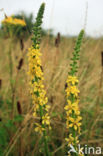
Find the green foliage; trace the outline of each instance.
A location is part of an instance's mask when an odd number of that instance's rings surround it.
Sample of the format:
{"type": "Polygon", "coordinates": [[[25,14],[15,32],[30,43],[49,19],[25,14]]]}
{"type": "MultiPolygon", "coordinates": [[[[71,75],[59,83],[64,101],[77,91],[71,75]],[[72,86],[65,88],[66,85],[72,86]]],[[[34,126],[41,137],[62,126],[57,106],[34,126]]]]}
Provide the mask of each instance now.
{"type": "Polygon", "coordinates": [[[10,107],[10,110],[12,106],[12,102],[11,99],[6,99],[5,101],[8,106],[9,109],[10,107]]]}
{"type": "Polygon", "coordinates": [[[7,133],[6,129],[2,126],[0,128],[0,147],[3,146],[7,145],[7,133]]]}
{"type": "Polygon", "coordinates": [[[23,121],[24,118],[20,115],[16,115],[13,120],[13,122],[19,122],[23,121]]]}
{"type": "Polygon", "coordinates": [[[4,102],[2,98],[2,96],[0,96],[0,108],[3,106],[4,102]]]}
{"type": "Polygon", "coordinates": [[[25,26],[22,30],[23,32],[27,32],[27,33],[31,34],[31,31],[33,27],[33,14],[31,12],[30,15],[27,16],[25,12],[20,13],[22,14],[17,14],[12,17],[14,17],[18,19],[24,19],[24,20],[26,23],[26,28],[25,26]]]}
{"type": "Polygon", "coordinates": [[[17,129],[16,124],[22,122],[23,121],[23,117],[20,115],[16,115],[18,116],[15,116],[13,120],[8,119],[7,121],[3,123],[1,121],[0,124],[0,156],[3,156],[1,154],[3,153],[7,146],[10,140],[11,134],[16,132],[17,129]]]}
{"type": "MultiPolygon", "coordinates": [[[[33,20],[33,15],[31,12],[28,16],[25,12],[23,12],[13,15],[14,18],[20,19],[24,19],[25,23],[26,23],[26,27],[16,26],[17,27],[12,27],[13,33],[14,31],[13,36],[17,38],[15,39],[19,38],[17,39],[28,38],[32,33],[31,29],[32,31],[34,25],[35,28],[36,21],[35,23],[33,20]]],[[[1,25],[0,32],[0,36],[8,38],[6,37],[9,37],[9,27],[5,27],[4,25],[1,25]]],[[[40,36],[46,36],[49,31],[49,36],[52,37],[53,35],[53,31],[52,29],[48,30],[47,30],[40,28],[39,27],[40,31],[40,36]]],[[[41,10],[39,15],[38,13],[38,18],[41,18],[40,15],[42,13],[41,10]]],[[[43,22],[41,21],[40,21],[41,23],[43,22]]],[[[38,23],[39,25],[39,22],[38,23]]]]}
{"type": "MultiPolygon", "coordinates": [[[[24,33],[26,29],[26,27],[23,27],[19,25],[2,25],[2,28],[1,28],[3,32],[5,38],[6,37],[12,37],[10,36],[15,37],[19,38],[19,39],[24,37],[24,33]]],[[[27,34],[26,32],[25,36],[27,34]]]]}
{"type": "Polygon", "coordinates": [[[0,122],[0,156],[2,156],[5,148],[6,148],[6,147],[8,143],[9,136],[7,131],[4,125],[0,122]]]}
{"type": "MultiPolygon", "coordinates": [[[[26,25],[27,26],[23,27],[19,25],[15,26],[10,26],[13,28],[11,28],[13,32],[13,37],[20,38],[18,39],[27,38],[30,36],[32,28],[33,28],[33,23],[34,25],[33,20],[33,16],[31,12],[31,14],[27,16],[26,13],[23,12],[19,14],[15,14],[13,17],[13,18],[22,19],[25,21],[26,25]]],[[[3,36],[6,37],[10,37],[8,36],[9,34],[9,26],[6,25],[6,26],[2,24],[1,28],[2,32],[1,30],[3,36]]]]}

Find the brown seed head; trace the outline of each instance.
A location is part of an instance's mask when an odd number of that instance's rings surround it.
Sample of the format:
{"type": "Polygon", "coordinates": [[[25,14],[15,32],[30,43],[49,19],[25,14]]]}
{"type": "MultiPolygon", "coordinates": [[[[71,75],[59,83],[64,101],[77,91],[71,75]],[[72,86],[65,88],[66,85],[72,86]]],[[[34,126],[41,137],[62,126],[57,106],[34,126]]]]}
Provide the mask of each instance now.
{"type": "Polygon", "coordinates": [[[23,39],[20,39],[20,45],[22,52],[24,48],[24,44],[23,39]]]}
{"type": "Polygon", "coordinates": [[[19,65],[18,65],[17,69],[20,70],[23,64],[23,59],[22,57],[19,61],[19,65]]]}
{"type": "Polygon", "coordinates": [[[101,58],[102,68],[103,66],[103,50],[101,53],[101,58]]]}
{"type": "Polygon", "coordinates": [[[17,101],[17,109],[19,114],[21,115],[22,114],[22,110],[21,106],[20,101],[17,101]]]}
{"type": "Polygon", "coordinates": [[[0,78],[0,90],[2,86],[2,80],[0,78]]]}
{"type": "Polygon", "coordinates": [[[60,33],[58,33],[56,38],[55,41],[55,46],[58,47],[59,47],[60,41],[60,33]]]}

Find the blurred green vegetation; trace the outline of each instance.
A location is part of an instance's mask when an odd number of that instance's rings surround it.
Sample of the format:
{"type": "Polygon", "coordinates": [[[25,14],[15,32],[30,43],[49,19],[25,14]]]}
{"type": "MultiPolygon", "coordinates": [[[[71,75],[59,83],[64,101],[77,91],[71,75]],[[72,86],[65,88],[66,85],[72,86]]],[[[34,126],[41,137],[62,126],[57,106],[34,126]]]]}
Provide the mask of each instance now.
{"type": "MultiPolygon", "coordinates": [[[[19,19],[23,19],[25,21],[26,25],[26,27],[16,26],[18,27],[12,28],[14,29],[13,32],[14,32],[13,34],[14,38],[19,39],[27,39],[32,33],[32,29],[35,22],[34,18],[32,13],[28,14],[28,15],[24,12],[23,12],[13,15],[13,17],[19,19]]],[[[6,38],[8,38],[9,37],[8,30],[4,25],[1,25],[0,30],[0,36],[6,38]]],[[[42,28],[41,35],[44,36],[48,35],[49,32],[49,36],[52,37],[53,35],[53,30],[51,29],[47,30],[42,28]]]]}

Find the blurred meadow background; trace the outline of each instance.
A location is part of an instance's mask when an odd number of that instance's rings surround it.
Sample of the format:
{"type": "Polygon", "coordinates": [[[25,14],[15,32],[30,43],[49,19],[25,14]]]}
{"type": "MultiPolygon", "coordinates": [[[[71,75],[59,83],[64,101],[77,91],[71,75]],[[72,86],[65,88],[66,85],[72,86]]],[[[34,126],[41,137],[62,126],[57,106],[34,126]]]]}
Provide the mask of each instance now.
{"type": "Polygon", "coordinates": [[[65,92],[65,85],[70,67],[70,63],[77,36],[82,28],[85,28],[85,34],[81,48],[78,75],[79,79],[80,101],[79,105],[82,118],[82,126],[80,142],[81,146],[86,145],[94,147],[99,147],[103,148],[103,83],[102,85],[103,77],[103,19],[102,21],[103,16],[102,12],[103,8],[103,0],[88,0],[88,5],[85,0],[74,0],[70,1],[64,0],[32,0],[26,1],[14,0],[0,0],[0,22],[1,20],[0,29],[0,156],[42,156],[42,142],[40,146],[40,136],[35,133],[34,128],[34,123],[35,121],[32,114],[33,110],[33,106],[29,89],[28,70],[28,49],[32,43],[31,39],[33,26],[35,22],[35,18],[39,7],[42,2],[46,2],[46,6],[43,21],[42,34],[42,38],[40,46],[40,50],[42,53],[42,63],[44,74],[44,82],[47,93],[48,102],[51,107],[50,112],[51,123],[53,131],[50,134],[50,148],[54,156],[64,156],[65,149],[64,151],[65,142],[64,138],[65,132],[65,128],[64,107],[66,103],[65,92]],[[8,31],[2,23],[3,18],[12,16],[18,19],[23,19],[27,25],[23,27],[16,26],[18,27],[13,28],[12,35],[12,41],[9,35],[8,31]]]}

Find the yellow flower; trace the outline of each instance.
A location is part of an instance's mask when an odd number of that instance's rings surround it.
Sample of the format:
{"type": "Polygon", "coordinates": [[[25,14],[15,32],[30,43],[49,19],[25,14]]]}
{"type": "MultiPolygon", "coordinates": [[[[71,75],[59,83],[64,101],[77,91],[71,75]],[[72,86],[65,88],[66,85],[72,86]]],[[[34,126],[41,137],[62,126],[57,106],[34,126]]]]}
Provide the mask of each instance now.
{"type": "Polygon", "coordinates": [[[78,107],[77,106],[78,102],[71,103],[71,101],[69,100],[67,100],[68,104],[63,108],[65,109],[67,114],[73,113],[72,112],[72,110],[76,111],[78,107]]]}
{"type": "Polygon", "coordinates": [[[75,131],[76,130],[81,126],[80,120],[82,119],[79,115],[76,119],[71,117],[69,120],[72,122],[69,124],[69,127],[74,127],[75,131]]]}
{"type": "Polygon", "coordinates": [[[78,107],[74,109],[75,113],[75,115],[78,115],[76,116],[80,115],[80,111],[78,109],[78,107]]]}
{"type": "Polygon", "coordinates": [[[68,138],[65,138],[65,139],[68,144],[69,147],[72,143],[73,146],[74,142],[74,136],[73,138],[72,133],[71,135],[70,133],[68,138]]]}
{"type": "Polygon", "coordinates": [[[12,20],[14,20],[14,24],[17,25],[26,26],[26,24],[24,20],[15,18],[12,20]]]}
{"type": "Polygon", "coordinates": [[[71,96],[69,95],[72,94],[77,97],[79,92],[80,92],[77,88],[76,86],[69,86],[66,90],[67,96],[71,96]]]}
{"type": "Polygon", "coordinates": [[[68,76],[67,83],[68,85],[68,83],[72,83],[72,85],[76,85],[74,84],[78,83],[78,80],[76,76],[68,76]]]}
{"type": "Polygon", "coordinates": [[[45,130],[40,124],[36,123],[34,124],[36,125],[35,132],[39,132],[41,135],[44,130],[45,130]]]}
{"type": "Polygon", "coordinates": [[[71,93],[77,97],[79,92],[80,92],[77,88],[76,86],[71,86],[70,89],[70,93],[71,93]]]}
{"type": "Polygon", "coordinates": [[[49,113],[45,114],[46,115],[42,117],[42,124],[50,125],[50,116],[47,114],[49,113]]]}
{"type": "Polygon", "coordinates": [[[48,105],[46,105],[45,108],[46,111],[48,112],[50,108],[50,106],[48,105]]]}
{"type": "Polygon", "coordinates": [[[26,24],[24,20],[20,19],[14,18],[12,16],[5,18],[2,22],[3,24],[7,24],[16,25],[26,26],[26,24]]]}

